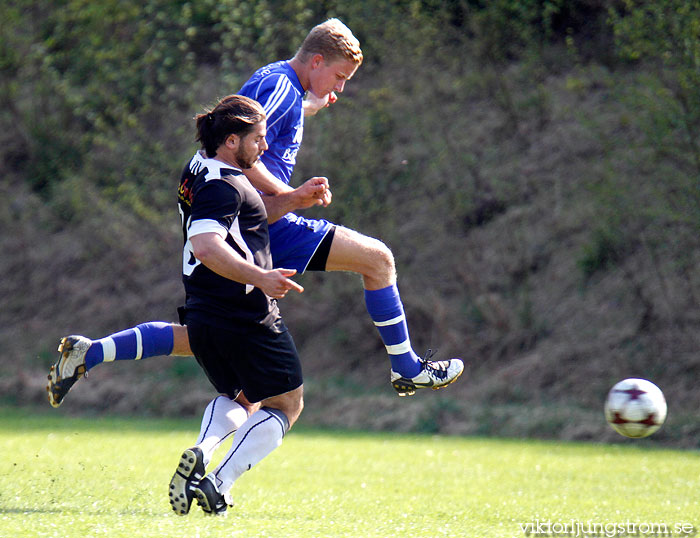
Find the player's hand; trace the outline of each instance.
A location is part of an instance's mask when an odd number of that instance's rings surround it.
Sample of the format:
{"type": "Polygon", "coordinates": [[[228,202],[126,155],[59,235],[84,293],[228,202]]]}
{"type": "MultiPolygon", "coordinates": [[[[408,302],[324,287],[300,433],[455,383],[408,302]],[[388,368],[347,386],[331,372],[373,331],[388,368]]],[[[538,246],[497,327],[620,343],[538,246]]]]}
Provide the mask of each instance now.
{"type": "Polygon", "coordinates": [[[297,198],[295,205],[298,209],[302,209],[310,207],[314,205],[321,205],[325,207],[331,203],[332,198],[332,194],[329,187],[329,183],[327,177],[312,177],[294,191],[294,193],[297,198]]]}
{"type": "Polygon", "coordinates": [[[321,206],[326,207],[331,204],[332,198],[332,193],[329,187],[322,194],[319,200],[317,205],[323,205],[321,206]]]}
{"type": "Polygon", "coordinates": [[[259,286],[264,293],[270,297],[277,299],[285,297],[288,291],[293,290],[302,293],[304,288],[289,278],[298,272],[294,269],[275,269],[265,272],[264,280],[259,286]]]}
{"type": "Polygon", "coordinates": [[[316,200],[315,204],[327,207],[332,202],[332,193],[329,186],[329,180],[325,177],[315,177],[308,180],[314,187],[314,196],[316,200]]]}
{"type": "Polygon", "coordinates": [[[337,95],[333,91],[323,97],[319,97],[311,91],[308,91],[303,101],[304,116],[313,116],[320,110],[329,106],[337,101],[337,95]]]}

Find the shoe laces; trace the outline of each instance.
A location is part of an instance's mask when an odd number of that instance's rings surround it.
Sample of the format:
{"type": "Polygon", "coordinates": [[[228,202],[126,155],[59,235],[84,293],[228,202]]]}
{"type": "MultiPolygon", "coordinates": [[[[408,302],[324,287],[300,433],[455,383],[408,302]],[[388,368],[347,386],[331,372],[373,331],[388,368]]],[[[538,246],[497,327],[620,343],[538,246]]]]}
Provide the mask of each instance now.
{"type": "Polygon", "coordinates": [[[425,356],[421,359],[421,362],[426,363],[436,354],[438,350],[433,351],[432,349],[428,349],[426,352],[425,356]]]}
{"type": "Polygon", "coordinates": [[[446,378],[448,373],[449,361],[433,361],[429,360],[437,353],[437,350],[428,349],[425,355],[421,361],[424,369],[431,375],[442,380],[446,378]]]}

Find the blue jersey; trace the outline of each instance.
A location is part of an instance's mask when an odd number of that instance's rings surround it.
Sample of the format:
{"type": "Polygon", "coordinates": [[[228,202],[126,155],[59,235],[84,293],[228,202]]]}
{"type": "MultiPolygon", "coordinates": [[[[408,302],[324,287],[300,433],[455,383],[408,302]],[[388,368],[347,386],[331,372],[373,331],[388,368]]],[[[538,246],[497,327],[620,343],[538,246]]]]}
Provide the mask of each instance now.
{"type": "Polygon", "coordinates": [[[256,100],[262,105],[267,116],[267,134],[266,139],[269,149],[261,156],[261,161],[274,176],[288,184],[296,162],[296,157],[302,141],[304,117],[303,112],[303,97],[305,92],[295,72],[287,61],[279,61],[258,69],[239,91],[240,94],[256,100]]]}
{"type": "MultiPolygon", "coordinates": [[[[296,73],[287,61],[279,61],[258,69],[243,86],[239,93],[257,101],[263,106],[267,117],[267,134],[266,139],[269,149],[261,156],[261,161],[274,176],[285,183],[289,183],[296,161],[296,157],[302,141],[304,120],[303,109],[303,97],[305,92],[296,73]]],[[[300,274],[306,270],[321,242],[334,225],[326,220],[309,220],[290,213],[269,226],[270,245],[274,268],[296,269],[300,274]]]]}

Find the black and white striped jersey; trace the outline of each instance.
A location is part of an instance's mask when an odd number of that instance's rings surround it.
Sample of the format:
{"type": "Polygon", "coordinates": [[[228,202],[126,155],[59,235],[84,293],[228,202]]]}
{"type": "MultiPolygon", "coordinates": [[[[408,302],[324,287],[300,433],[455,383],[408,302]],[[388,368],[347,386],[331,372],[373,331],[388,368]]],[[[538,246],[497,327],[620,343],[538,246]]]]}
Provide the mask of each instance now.
{"type": "Polygon", "coordinates": [[[178,203],[182,220],[184,241],[183,258],[183,280],[186,292],[185,319],[233,329],[239,327],[244,330],[252,324],[258,324],[284,331],[276,301],[251,285],[237,282],[219,275],[202,264],[194,255],[190,239],[197,234],[214,232],[218,234],[243,258],[265,269],[272,269],[266,210],[260,196],[240,170],[215,159],[208,159],[199,151],[183,170],[178,195],[178,203]]]}

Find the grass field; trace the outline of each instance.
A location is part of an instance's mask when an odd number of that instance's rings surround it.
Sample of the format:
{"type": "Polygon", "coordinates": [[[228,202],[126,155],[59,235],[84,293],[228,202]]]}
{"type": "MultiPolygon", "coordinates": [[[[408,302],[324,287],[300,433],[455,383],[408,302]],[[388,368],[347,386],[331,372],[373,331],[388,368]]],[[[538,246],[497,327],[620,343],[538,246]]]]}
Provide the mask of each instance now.
{"type": "Polygon", "coordinates": [[[292,430],[280,448],[234,485],[236,504],[224,518],[205,517],[195,504],[188,517],[175,516],[168,503],[167,487],[182,449],[192,444],[198,430],[198,422],[114,418],[72,419],[61,414],[36,416],[14,411],[0,412],[0,536],[73,538],[104,537],[337,537],[427,537],[614,536],[693,536],[700,527],[700,454],[696,452],[651,449],[643,441],[621,445],[605,445],[468,438],[292,430]]]}

